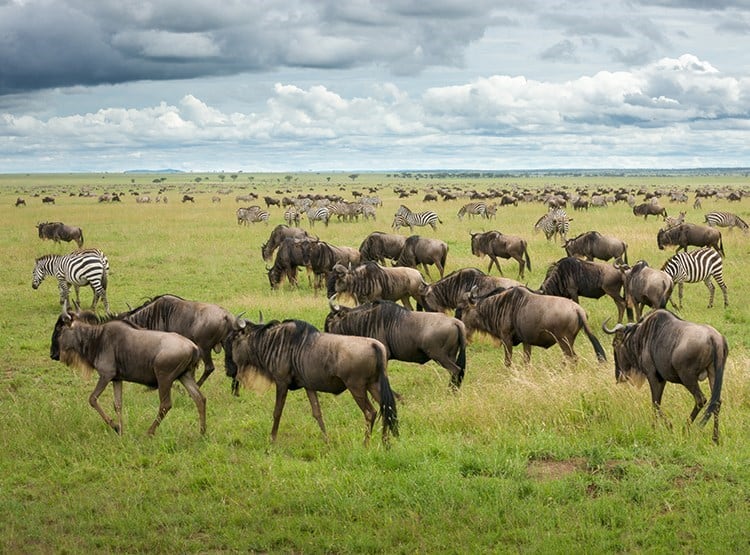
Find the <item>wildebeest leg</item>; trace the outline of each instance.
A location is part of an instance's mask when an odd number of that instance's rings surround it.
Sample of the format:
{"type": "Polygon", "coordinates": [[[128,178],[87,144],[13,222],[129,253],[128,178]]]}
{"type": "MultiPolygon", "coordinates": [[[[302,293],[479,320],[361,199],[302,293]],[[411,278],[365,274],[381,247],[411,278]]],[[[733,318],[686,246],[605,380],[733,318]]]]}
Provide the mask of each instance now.
{"type": "Polygon", "coordinates": [[[715,287],[711,281],[711,275],[708,275],[704,281],[704,282],[709,291],[709,301],[708,308],[712,308],[714,299],[715,291],[715,287]]]}
{"type": "Polygon", "coordinates": [[[524,363],[528,365],[532,361],[530,360],[531,354],[531,349],[532,345],[524,342],[523,344],[524,356],[524,363]]]}
{"type": "MultiPolygon", "coordinates": [[[[367,390],[360,388],[349,389],[351,393],[364,415],[366,423],[364,445],[368,446],[377,413],[367,397],[367,390]]],[[[378,403],[380,400],[380,394],[379,389],[370,386],[370,392],[378,403]]]]}
{"type": "Polygon", "coordinates": [[[510,367],[512,360],[512,351],[513,347],[512,340],[510,337],[506,339],[502,339],[503,344],[505,353],[505,365],[510,367]]]}
{"type": "Polygon", "coordinates": [[[572,342],[568,338],[564,338],[557,341],[564,355],[570,360],[576,360],[577,356],[573,348],[572,342]]]}
{"type": "Polygon", "coordinates": [[[199,391],[199,386],[196,382],[192,371],[188,371],[181,375],[179,379],[193,400],[198,410],[200,426],[200,433],[205,435],[206,427],[206,401],[205,396],[199,391]]]}
{"type": "Polygon", "coordinates": [[[156,418],[148,430],[148,435],[153,435],[156,429],[159,425],[172,406],[171,399],[171,392],[172,382],[166,383],[162,381],[158,383],[158,388],[160,403],[156,418]]]}
{"type": "MultiPolygon", "coordinates": [[[[656,415],[661,418],[665,418],[660,406],[663,393],[666,383],[667,382],[655,376],[653,377],[649,376],[648,380],[651,392],[652,402],[656,415]]],[[[668,427],[671,427],[669,422],[665,421],[668,427]]]]}
{"type": "Polygon", "coordinates": [[[288,390],[287,386],[277,384],[276,389],[276,399],[273,414],[273,424],[271,434],[271,438],[272,442],[275,441],[277,434],[280,420],[283,410],[288,390]]]}
{"type": "Polygon", "coordinates": [[[456,362],[443,353],[436,354],[426,353],[430,358],[439,364],[449,372],[451,376],[451,384],[452,388],[457,389],[461,386],[464,372],[456,362]]]}
{"type": "Polygon", "coordinates": [[[316,391],[311,389],[305,389],[311,406],[313,416],[316,420],[322,432],[325,441],[328,442],[328,438],[319,403],[319,400],[316,391]]]}
{"type": "Polygon", "coordinates": [[[695,404],[689,418],[689,422],[692,423],[700,411],[705,405],[707,401],[706,397],[701,390],[697,382],[694,382],[689,384],[685,384],[685,387],[690,391],[694,398],[695,404]]]}
{"type": "Polygon", "coordinates": [[[493,265],[493,264],[497,267],[498,271],[502,277],[504,275],[498,261],[496,256],[490,254],[489,259],[490,257],[490,262],[487,273],[489,274],[493,265]]]}
{"type": "Polygon", "coordinates": [[[431,275],[429,271],[429,269],[427,263],[423,263],[422,265],[425,271],[425,272],[430,280],[431,282],[432,280],[431,275]]]}
{"type": "Polygon", "coordinates": [[[106,414],[98,402],[99,397],[111,380],[111,376],[100,374],[99,379],[94,389],[90,395],[89,400],[90,405],[96,410],[106,423],[118,433],[121,433],[121,429],[119,430],[112,419],[106,414]]]}
{"type": "Polygon", "coordinates": [[[122,397],[123,385],[121,380],[114,380],[112,383],[113,387],[114,407],[116,413],[117,419],[117,424],[114,428],[118,434],[123,434],[122,413],[122,397]]]}
{"type": "Polygon", "coordinates": [[[410,297],[408,293],[407,295],[406,295],[400,299],[405,308],[410,309],[408,310],[413,310],[413,308],[410,301],[410,297]]]}
{"type": "Polygon", "coordinates": [[[214,371],[215,367],[212,360],[212,356],[210,350],[208,350],[202,354],[204,365],[204,371],[201,377],[197,382],[198,387],[201,387],[206,380],[211,374],[214,371]]]}

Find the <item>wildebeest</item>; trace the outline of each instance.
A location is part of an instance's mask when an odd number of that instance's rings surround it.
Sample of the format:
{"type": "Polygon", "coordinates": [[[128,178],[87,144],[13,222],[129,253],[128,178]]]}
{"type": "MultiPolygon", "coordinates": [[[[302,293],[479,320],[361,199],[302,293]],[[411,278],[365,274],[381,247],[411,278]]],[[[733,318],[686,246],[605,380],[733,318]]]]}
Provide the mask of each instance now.
{"type": "Polygon", "coordinates": [[[682,250],[687,251],[688,246],[706,247],[711,247],[724,255],[723,245],[721,233],[719,230],[712,227],[688,223],[684,223],[671,228],[659,230],[657,234],[657,245],[660,250],[664,250],[665,246],[677,246],[676,252],[682,250]]]}
{"type": "Polygon", "coordinates": [[[424,310],[432,312],[443,312],[456,309],[463,295],[476,287],[476,295],[481,296],[499,288],[507,288],[522,285],[517,281],[507,278],[486,275],[481,270],[474,268],[462,268],[431,284],[426,284],[420,288],[419,304],[424,310]]]}
{"type": "Polygon", "coordinates": [[[660,404],[666,382],[681,384],[694,396],[695,404],[689,418],[692,423],[707,401],[698,382],[708,378],[712,396],[699,425],[705,425],[710,417],[714,415],[713,441],[718,443],[719,437],[718,419],[721,402],[721,394],[724,371],[728,354],[728,345],[725,337],[711,326],[684,321],[667,310],[659,309],[650,313],[637,323],[625,325],[619,324],[610,331],[603,322],[602,327],[606,333],[614,334],[613,345],[615,364],[615,375],[618,382],[629,380],[640,381],[647,380],[650,386],[652,402],[658,414],[661,414],[660,404]]]}
{"type": "Polygon", "coordinates": [[[519,266],[519,277],[523,279],[526,266],[531,272],[531,264],[528,252],[526,240],[520,237],[512,235],[506,235],[496,230],[480,233],[470,233],[472,254],[478,257],[486,255],[489,257],[490,261],[487,272],[489,274],[494,263],[501,275],[503,274],[498,262],[497,257],[505,259],[512,258],[518,262],[519,266]]]}
{"type": "Polygon", "coordinates": [[[399,256],[406,240],[404,236],[397,234],[393,234],[376,231],[369,234],[362,242],[359,249],[362,262],[369,261],[374,261],[384,265],[386,264],[386,259],[396,260],[399,256]]]}
{"type": "Polygon", "coordinates": [[[195,381],[194,372],[200,358],[200,349],[189,339],[176,333],[147,330],[142,329],[131,323],[119,320],[101,321],[91,312],[75,314],[63,313],[58,319],[53,332],[50,351],[51,358],[88,372],[96,371],[99,375],[98,381],[89,398],[89,403],[118,434],[122,434],[122,381],[137,383],[158,389],[160,402],[156,418],[147,432],[153,434],[171,407],[171,391],[173,382],[179,379],[195,403],[198,410],[201,434],[206,432],[206,400],[195,381]],[[104,412],[97,399],[111,381],[114,392],[114,404],[118,422],[114,421],[104,412]]]}
{"type": "Polygon", "coordinates": [[[146,329],[177,333],[190,339],[200,348],[205,371],[198,381],[198,387],[202,385],[215,368],[210,351],[220,352],[224,339],[233,331],[241,328],[246,320],[235,316],[221,306],[209,303],[187,300],[175,295],[163,294],[148,300],[140,306],[123,313],[118,314],[117,318],[125,320],[146,329]]]}
{"type": "Polygon", "coordinates": [[[366,423],[365,441],[367,445],[377,415],[368,397],[368,392],[379,404],[383,422],[383,440],[386,441],[388,432],[398,435],[396,401],[387,376],[387,359],[385,347],[378,341],[370,338],[345,336],[321,332],[309,323],[299,320],[272,321],[263,325],[262,320],[258,325],[248,321],[243,329],[232,333],[224,343],[226,372],[233,380],[233,388],[238,381],[255,387],[276,385],[276,395],[271,436],[272,442],[276,439],[280,420],[288,391],[303,388],[307,393],[313,414],[326,440],[327,436],[317,395],[318,391],[339,394],[348,388],[364,415],[366,423]]]}
{"type": "Polygon", "coordinates": [[[263,243],[261,247],[261,252],[263,260],[267,262],[271,261],[274,252],[280,245],[283,240],[287,238],[308,239],[314,238],[305,230],[298,227],[292,227],[282,224],[278,224],[272,231],[267,242],[263,243]]]}
{"type": "Polygon", "coordinates": [[[466,365],[466,334],[464,324],[459,320],[443,314],[410,311],[391,301],[376,301],[353,308],[341,307],[330,298],[329,302],[331,310],[325,319],[325,331],[338,334],[370,337],[378,340],[385,346],[388,358],[408,362],[423,364],[433,359],[451,373],[451,386],[460,387],[464,376],[466,365]]]}
{"type": "Polygon", "coordinates": [[[19,197],[17,197],[15,204],[16,207],[21,206],[26,206],[26,202],[23,198],[19,197]]]}
{"type": "MultiPolygon", "coordinates": [[[[305,266],[305,257],[303,248],[305,240],[290,238],[285,238],[281,242],[276,254],[273,265],[270,268],[266,267],[269,283],[272,289],[277,289],[280,285],[285,276],[293,287],[297,287],[298,283],[297,278],[297,269],[301,266],[305,266]]],[[[308,269],[308,282],[311,278],[312,272],[308,269]]]]}
{"type": "Polygon", "coordinates": [[[194,203],[194,197],[190,195],[184,194],[182,198],[182,203],[189,202],[194,203]]]}
{"type": "Polygon", "coordinates": [[[315,277],[314,282],[314,287],[315,291],[326,283],[328,276],[336,264],[340,264],[346,267],[350,265],[357,266],[360,262],[361,255],[359,251],[351,247],[332,245],[326,242],[315,239],[310,239],[300,242],[303,257],[303,261],[308,270],[312,272],[315,277]]]}
{"type": "Polygon", "coordinates": [[[335,294],[345,294],[351,296],[356,304],[382,299],[394,301],[400,300],[407,309],[412,309],[410,297],[418,300],[421,287],[426,284],[420,272],[412,268],[400,267],[394,268],[382,267],[374,262],[366,262],[357,267],[349,268],[339,264],[334,265],[328,281],[327,295],[328,299],[335,294]]]}
{"type": "Polygon", "coordinates": [[[596,231],[588,231],[566,241],[563,246],[568,256],[582,256],[589,260],[599,259],[605,261],[614,258],[616,263],[628,263],[627,256],[627,244],[623,241],[615,237],[609,236],[605,236],[596,231]]]}
{"type": "Polygon", "coordinates": [[[421,264],[429,278],[432,279],[429,270],[428,265],[436,265],[441,278],[443,277],[448,251],[448,244],[441,240],[413,235],[405,240],[404,245],[397,259],[395,260],[394,265],[414,268],[421,264]]]}
{"type": "Polygon", "coordinates": [[[608,294],[614,301],[618,310],[618,322],[622,322],[625,311],[630,319],[632,312],[621,293],[623,288],[623,274],[616,268],[606,263],[584,260],[574,257],[565,257],[550,265],[544,280],[540,287],[540,293],[569,298],[577,303],[580,297],[597,299],[608,294]]]}
{"type": "Polygon", "coordinates": [[[280,200],[272,197],[266,196],[264,196],[264,200],[268,209],[269,207],[273,206],[280,206],[281,203],[280,200]]]}
{"type": "Polygon", "coordinates": [[[593,345],[598,361],[604,361],[606,357],[603,348],[592,332],[588,324],[585,310],[572,300],[560,297],[537,294],[525,287],[519,286],[477,297],[475,292],[466,293],[455,315],[465,323],[469,337],[476,331],[487,333],[499,339],[503,343],[505,354],[505,364],[510,366],[513,346],[523,343],[525,362],[530,362],[531,346],[539,346],[546,349],[555,344],[559,345],[565,355],[571,359],[576,357],[573,345],[576,337],[582,328],[593,345]]]}
{"type": "Polygon", "coordinates": [[[52,240],[57,243],[64,241],[66,242],[75,241],[78,247],[82,247],[84,240],[82,229],[80,227],[72,226],[59,222],[42,222],[37,224],[38,234],[39,238],[45,240],[52,240]]]}
{"type": "Polygon", "coordinates": [[[656,203],[647,202],[633,206],[633,214],[636,216],[643,216],[646,221],[649,215],[667,217],[667,212],[665,208],[656,203]]]}
{"type": "Polygon", "coordinates": [[[656,309],[665,308],[670,297],[674,286],[672,278],[663,271],[651,268],[645,260],[640,260],[631,267],[622,266],[618,267],[624,276],[624,287],[625,297],[628,305],[634,308],[636,322],[640,320],[644,306],[649,306],[656,309]]]}
{"type": "Polygon", "coordinates": [[[46,196],[42,198],[42,203],[45,204],[55,204],[55,198],[50,196],[46,196]]]}

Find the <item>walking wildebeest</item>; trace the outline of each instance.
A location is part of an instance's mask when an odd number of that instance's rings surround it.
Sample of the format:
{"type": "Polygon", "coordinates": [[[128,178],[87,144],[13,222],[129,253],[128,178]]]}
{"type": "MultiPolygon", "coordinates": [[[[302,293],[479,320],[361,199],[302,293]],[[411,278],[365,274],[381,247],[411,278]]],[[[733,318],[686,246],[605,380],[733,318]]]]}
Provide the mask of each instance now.
{"type": "Polygon", "coordinates": [[[498,263],[497,256],[506,259],[513,258],[519,263],[519,276],[522,280],[524,276],[524,271],[527,266],[531,272],[531,265],[527,247],[527,242],[523,238],[516,236],[503,234],[498,231],[494,230],[482,233],[470,233],[472,254],[480,258],[485,255],[489,256],[490,262],[487,272],[489,274],[494,263],[501,275],[504,275],[498,263]]]}
{"type": "Polygon", "coordinates": [[[507,278],[487,275],[477,268],[462,268],[431,284],[426,284],[420,288],[419,306],[430,312],[445,312],[449,310],[455,310],[458,306],[463,295],[476,287],[476,296],[481,296],[499,288],[507,288],[522,285],[517,281],[507,278]]]}
{"type": "Polygon", "coordinates": [[[75,241],[78,247],[82,247],[84,240],[82,229],[79,227],[67,225],[61,222],[42,222],[37,224],[38,234],[39,238],[45,240],[52,240],[56,243],[63,241],[68,242],[75,241]]]}
{"type": "Polygon", "coordinates": [[[421,264],[429,278],[432,279],[429,270],[428,265],[436,265],[441,278],[443,277],[448,251],[448,244],[441,240],[413,235],[405,240],[404,245],[399,255],[395,261],[393,266],[398,266],[414,268],[421,264]]]}
{"type": "Polygon", "coordinates": [[[232,331],[239,329],[244,325],[245,320],[235,316],[225,309],[215,304],[187,300],[175,295],[163,294],[147,301],[138,307],[117,315],[118,319],[125,320],[146,329],[178,333],[194,342],[200,349],[205,371],[197,383],[200,388],[215,368],[210,351],[220,352],[223,342],[232,331]]]}
{"type": "Polygon", "coordinates": [[[609,334],[614,334],[613,345],[615,364],[615,375],[618,382],[631,379],[641,383],[645,379],[649,383],[652,401],[657,413],[661,415],[660,403],[666,382],[681,384],[694,396],[695,404],[689,418],[692,423],[707,401],[698,382],[708,378],[711,391],[711,399],[700,422],[701,426],[706,424],[710,417],[714,415],[713,441],[719,443],[719,415],[723,377],[728,351],[727,339],[711,326],[684,321],[667,310],[659,309],[650,313],[637,323],[625,325],[618,324],[610,331],[603,322],[602,329],[609,334]]]}
{"type": "Polygon", "coordinates": [[[258,325],[248,321],[243,329],[234,332],[224,341],[226,374],[233,379],[233,390],[238,381],[255,387],[276,384],[276,397],[271,434],[272,442],[276,439],[280,420],[288,391],[303,388],[307,393],[313,415],[327,441],[327,436],[317,395],[318,391],[339,394],[348,388],[364,415],[366,424],[365,441],[367,445],[377,414],[368,397],[368,392],[379,404],[383,422],[383,440],[387,441],[388,430],[398,436],[396,401],[387,376],[387,359],[385,347],[378,341],[370,338],[345,336],[321,332],[309,323],[299,320],[272,321],[264,325],[261,321],[258,325]]]}
{"type": "Polygon", "coordinates": [[[677,246],[676,252],[682,250],[687,251],[687,246],[708,247],[712,247],[724,256],[722,237],[720,231],[712,227],[695,224],[685,223],[667,229],[662,229],[657,232],[657,245],[660,250],[664,250],[665,246],[677,246]]]}
{"type": "Polygon", "coordinates": [[[540,287],[540,292],[544,294],[565,297],[578,303],[579,297],[598,299],[605,295],[609,295],[614,301],[618,310],[618,322],[622,322],[623,316],[627,311],[628,319],[632,319],[632,312],[621,293],[623,286],[623,275],[617,268],[605,263],[585,260],[568,256],[550,265],[544,280],[540,287]]]}
{"type": "Polygon", "coordinates": [[[200,348],[190,340],[176,333],[147,330],[142,329],[131,323],[119,320],[101,321],[91,312],[73,314],[63,312],[57,320],[52,337],[50,352],[51,358],[88,372],[96,371],[99,375],[98,381],[88,401],[107,424],[119,434],[123,433],[122,416],[122,381],[132,382],[158,389],[160,402],[158,414],[147,432],[152,435],[171,407],[171,389],[174,381],[179,380],[188,392],[198,408],[201,435],[206,431],[206,400],[195,382],[194,371],[200,359],[200,348]],[[114,392],[114,405],[117,417],[116,423],[106,414],[97,399],[111,381],[114,392]]]}
{"type": "Polygon", "coordinates": [[[374,261],[384,265],[386,264],[386,259],[396,260],[399,256],[406,240],[404,236],[397,234],[393,234],[376,231],[371,233],[364,239],[359,248],[362,263],[368,261],[374,261]]]}
{"type": "Polygon", "coordinates": [[[639,260],[632,268],[625,266],[618,267],[624,276],[624,290],[626,301],[634,310],[636,322],[641,319],[643,306],[649,306],[656,309],[665,308],[671,296],[674,284],[672,278],[663,271],[649,267],[648,263],[644,260],[639,260]]]}
{"type": "Polygon", "coordinates": [[[26,201],[21,197],[17,197],[15,204],[16,207],[23,205],[21,206],[26,206],[26,201]]]}
{"type": "Polygon", "coordinates": [[[633,214],[636,216],[643,216],[646,221],[649,215],[667,217],[667,213],[666,209],[655,203],[648,202],[646,203],[639,204],[633,207],[633,214]]]}
{"type": "Polygon", "coordinates": [[[418,300],[421,287],[426,284],[420,272],[412,268],[400,267],[394,268],[382,267],[374,262],[366,262],[361,265],[350,269],[340,264],[334,265],[328,281],[327,294],[328,299],[335,294],[346,294],[352,297],[357,304],[381,299],[395,301],[400,300],[407,309],[412,309],[410,297],[418,300]]]}
{"type": "Polygon", "coordinates": [[[576,357],[573,345],[579,332],[582,328],[592,344],[599,361],[607,360],[603,348],[590,329],[584,309],[570,299],[535,293],[525,287],[521,286],[507,289],[481,297],[476,297],[474,292],[466,293],[455,315],[465,323],[469,337],[477,330],[487,333],[500,340],[504,345],[506,367],[511,364],[512,348],[519,343],[523,344],[525,362],[530,363],[531,346],[539,346],[546,349],[557,343],[565,355],[572,359],[576,357]]]}
{"type": "Polygon", "coordinates": [[[623,241],[615,237],[609,236],[605,236],[596,231],[588,231],[566,241],[563,246],[568,256],[581,256],[591,261],[595,258],[600,260],[607,261],[614,258],[616,263],[622,264],[623,262],[627,264],[627,244],[623,241]]]}
{"type": "Polygon", "coordinates": [[[55,198],[50,196],[46,196],[42,198],[42,203],[45,204],[55,204],[55,198]]]}
{"type": "Polygon", "coordinates": [[[370,337],[379,341],[385,346],[388,358],[408,362],[423,363],[433,360],[445,368],[451,375],[451,386],[460,387],[464,376],[466,364],[466,334],[464,324],[459,320],[443,314],[410,311],[391,301],[376,301],[353,308],[342,307],[334,303],[333,298],[328,301],[331,309],[325,320],[325,331],[338,334],[370,337]]]}
{"type": "Polygon", "coordinates": [[[189,202],[194,203],[194,197],[190,195],[184,194],[182,198],[182,203],[189,202]]]}

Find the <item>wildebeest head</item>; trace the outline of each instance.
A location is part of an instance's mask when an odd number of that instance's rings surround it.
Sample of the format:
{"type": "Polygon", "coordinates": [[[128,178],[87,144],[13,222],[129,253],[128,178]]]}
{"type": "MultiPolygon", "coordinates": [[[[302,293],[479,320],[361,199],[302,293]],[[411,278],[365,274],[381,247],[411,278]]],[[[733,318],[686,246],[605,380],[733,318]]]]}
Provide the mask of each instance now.
{"type": "Polygon", "coordinates": [[[632,381],[638,385],[640,385],[645,381],[646,377],[642,370],[638,367],[633,351],[628,344],[628,340],[638,327],[639,323],[630,323],[626,325],[619,323],[612,329],[606,328],[609,318],[602,323],[602,330],[606,333],[614,336],[612,345],[614,353],[615,365],[615,378],[618,383],[632,381]]]}

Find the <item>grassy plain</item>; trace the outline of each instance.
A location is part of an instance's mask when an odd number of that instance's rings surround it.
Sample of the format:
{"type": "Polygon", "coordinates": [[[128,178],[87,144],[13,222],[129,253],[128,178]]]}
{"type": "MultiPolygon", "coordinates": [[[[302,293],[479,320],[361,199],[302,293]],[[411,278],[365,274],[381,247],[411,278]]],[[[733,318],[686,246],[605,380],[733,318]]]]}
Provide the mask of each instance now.
{"type": "MultiPolygon", "coordinates": [[[[270,291],[259,249],[283,212],[272,208],[271,225],[237,226],[235,195],[255,191],[280,197],[275,191],[337,193],[350,200],[352,191],[378,185],[383,203],[376,222],[333,223],[313,231],[331,244],[357,246],[371,230],[389,231],[393,213],[402,201],[419,211],[426,188],[456,185],[464,189],[597,185],[656,188],[716,186],[747,187],[747,176],[445,178],[367,174],[240,175],[221,181],[217,175],[161,175],[0,175],[0,200],[5,232],[0,236],[0,277],[6,303],[0,317],[0,493],[0,553],[161,552],[388,553],[573,552],[728,553],[750,550],[750,391],[748,387],[750,300],[750,245],[746,234],[724,231],[730,306],[707,309],[707,290],[702,284],[686,285],[684,319],[711,324],[728,337],[730,348],[721,415],[722,444],[712,446],[709,429],[684,427],[693,399],[681,386],[667,385],[663,407],[672,425],[653,421],[648,389],[615,384],[610,340],[598,331],[610,360],[599,365],[585,336],[576,341],[579,363],[566,366],[559,348],[533,349],[531,365],[524,366],[517,347],[512,368],[504,368],[501,349],[486,337],[469,345],[467,377],[458,394],[448,391],[448,373],[435,364],[389,363],[391,385],[406,397],[399,409],[401,436],[387,451],[375,436],[369,448],[362,447],[363,420],[350,395],[320,397],[331,442],[324,444],[303,393],[289,395],[276,444],[269,443],[274,395],[231,397],[220,354],[217,371],[203,387],[208,400],[208,433],[200,437],[194,404],[178,387],[172,409],[153,438],[145,434],[159,404],[155,393],[129,383],[124,388],[125,435],[117,437],[86,402],[95,382],[49,358],[49,340],[59,309],[56,283],[48,278],[36,292],[30,288],[34,259],[43,254],[68,252],[73,246],[40,241],[35,224],[58,220],[83,227],[87,246],[102,248],[111,262],[109,297],[115,312],[166,292],[218,304],[256,320],[261,309],[266,319],[301,318],[322,328],[328,302],[313,293],[302,276],[300,290],[270,291]],[[167,187],[168,204],[136,204],[130,190],[155,196],[160,186],[167,187]],[[97,203],[98,193],[124,191],[121,204],[97,203]],[[398,200],[393,187],[418,190],[410,199],[398,200]],[[43,205],[38,194],[56,196],[55,205],[43,205]],[[195,204],[178,202],[185,191],[195,195],[195,204]],[[12,206],[19,195],[27,206],[12,206]],[[210,201],[224,188],[220,203],[210,201]]],[[[547,265],[564,254],[560,247],[531,232],[533,224],[546,210],[538,203],[500,209],[496,221],[459,221],[455,214],[466,199],[430,204],[444,222],[435,234],[428,228],[419,232],[449,243],[448,270],[488,264],[470,255],[469,231],[496,229],[528,238],[533,270],[526,277],[531,288],[540,285],[547,265]]],[[[661,221],[634,217],[625,204],[573,214],[572,234],[593,229],[625,239],[630,257],[659,265],[671,254],[657,249],[655,237],[661,221]]],[[[665,204],[671,213],[686,209],[688,221],[701,223],[703,212],[721,208],[749,217],[748,201],[704,200],[702,210],[694,210],[688,205],[665,204]]],[[[582,299],[595,329],[616,313],[612,301],[582,299]]],[[[502,263],[506,277],[516,277],[515,263],[502,263]]],[[[111,410],[111,387],[100,400],[111,410]]],[[[81,291],[85,307],[92,297],[89,289],[81,291]]]]}

